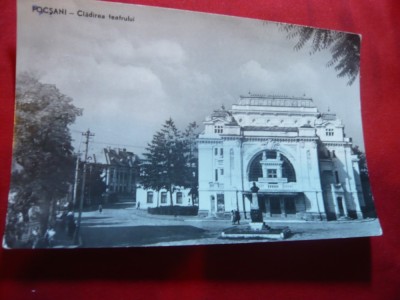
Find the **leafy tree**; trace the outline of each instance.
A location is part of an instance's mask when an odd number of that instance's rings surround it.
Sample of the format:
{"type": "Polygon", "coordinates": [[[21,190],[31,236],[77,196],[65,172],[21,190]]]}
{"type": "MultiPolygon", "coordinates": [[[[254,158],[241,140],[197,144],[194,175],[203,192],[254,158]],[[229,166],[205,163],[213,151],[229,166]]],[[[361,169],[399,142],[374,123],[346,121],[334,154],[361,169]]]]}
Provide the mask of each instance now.
{"type": "Polygon", "coordinates": [[[164,188],[169,192],[171,201],[170,204],[173,205],[172,194],[176,186],[187,187],[191,185],[193,180],[188,180],[190,160],[194,160],[190,156],[190,146],[187,137],[192,136],[192,131],[197,125],[191,125],[184,134],[178,130],[172,118],[166,121],[161,130],[155,133],[151,143],[149,143],[144,154],[145,159],[142,165],[142,172],[141,181],[144,187],[153,189],[159,191],[164,188]]]}
{"type": "MultiPolygon", "coordinates": [[[[103,177],[104,167],[102,164],[92,163],[87,163],[87,170],[85,183],[84,202],[83,204],[86,206],[94,204],[102,204],[102,197],[105,192],[107,187],[103,177]]],[[[81,193],[83,172],[80,173],[81,180],[78,181],[77,194],[79,200],[81,193]]],[[[84,170],[83,169],[84,162],[80,162],[80,170],[84,170]]]]}
{"type": "Polygon", "coordinates": [[[359,74],[360,64],[360,36],[355,34],[351,34],[343,32],[328,30],[285,24],[281,28],[288,33],[287,37],[290,39],[297,39],[297,43],[293,48],[297,51],[303,48],[311,42],[311,46],[310,55],[322,50],[326,50],[330,51],[332,55],[332,59],[327,62],[327,67],[333,67],[337,72],[338,77],[348,77],[348,85],[352,85],[359,74]]]}
{"type": "Polygon", "coordinates": [[[187,157],[188,161],[187,168],[185,169],[187,173],[187,181],[186,186],[190,188],[190,194],[192,198],[192,205],[194,205],[195,201],[198,197],[198,150],[196,140],[198,134],[197,131],[199,127],[196,122],[191,122],[187,127],[184,134],[186,145],[187,143],[187,149],[188,153],[187,157]]]}
{"type": "Polygon", "coordinates": [[[77,116],[81,115],[82,110],[72,105],[72,99],[61,93],[54,85],[41,83],[34,77],[25,73],[18,75],[16,83],[16,104],[12,171],[6,235],[9,241],[15,238],[17,224],[22,217],[24,223],[31,221],[30,210],[35,206],[39,208],[39,219],[42,229],[46,228],[48,222],[54,214],[55,199],[65,196],[74,176],[74,161],[73,148],[71,144],[71,137],[68,126],[74,122],[77,116]]]}
{"type": "Polygon", "coordinates": [[[367,164],[366,157],[365,153],[360,150],[358,146],[353,146],[352,149],[353,154],[356,155],[359,160],[358,162],[360,174],[360,179],[363,191],[363,193],[365,205],[363,208],[365,216],[370,217],[376,217],[376,213],[375,208],[373,201],[373,197],[370,185],[368,167],[367,169],[367,164]]]}

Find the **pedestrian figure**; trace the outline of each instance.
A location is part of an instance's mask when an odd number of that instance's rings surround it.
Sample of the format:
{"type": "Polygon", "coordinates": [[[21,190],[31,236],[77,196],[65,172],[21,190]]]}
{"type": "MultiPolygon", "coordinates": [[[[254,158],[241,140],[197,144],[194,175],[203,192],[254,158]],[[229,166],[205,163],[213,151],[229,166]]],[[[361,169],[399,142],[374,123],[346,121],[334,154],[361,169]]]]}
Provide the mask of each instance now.
{"type": "Polygon", "coordinates": [[[76,226],[74,218],[74,216],[73,212],[69,211],[67,215],[67,233],[70,238],[72,238],[73,237],[75,232],[76,226]]]}
{"type": "Polygon", "coordinates": [[[32,230],[32,249],[35,249],[36,248],[39,241],[39,227],[36,227],[36,228],[32,230]]]}
{"type": "Polygon", "coordinates": [[[99,214],[100,212],[101,214],[103,209],[101,204],[99,204],[98,208],[99,214]]]}
{"type": "Polygon", "coordinates": [[[233,209],[231,212],[231,217],[232,225],[234,225],[236,220],[236,217],[235,212],[233,209]]]}
{"type": "Polygon", "coordinates": [[[240,218],[241,220],[240,214],[238,210],[236,210],[234,211],[235,217],[235,221],[236,221],[239,226],[240,224],[240,218]]]}
{"type": "Polygon", "coordinates": [[[45,234],[45,238],[46,244],[48,247],[52,247],[53,245],[54,237],[56,233],[54,229],[51,227],[49,227],[46,232],[45,234]]]}
{"type": "Polygon", "coordinates": [[[138,201],[137,204],[137,209],[140,209],[140,201],[138,201]]]}

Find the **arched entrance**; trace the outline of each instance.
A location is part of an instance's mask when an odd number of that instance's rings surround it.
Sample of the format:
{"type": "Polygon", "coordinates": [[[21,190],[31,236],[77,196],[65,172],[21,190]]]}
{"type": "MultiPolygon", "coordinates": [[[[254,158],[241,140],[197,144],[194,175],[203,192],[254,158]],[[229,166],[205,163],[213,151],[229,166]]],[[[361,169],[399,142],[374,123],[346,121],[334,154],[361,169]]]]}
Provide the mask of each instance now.
{"type": "Polygon", "coordinates": [[[255,155],[252,159],[249,165],[248,174],[248,180],[251,182],[257,182],[261,178],[270,178],[273,182],[272,178],[285,178],[288,180],[285,182],[296,182],[296,175],[295,170],[293,166],[287,157],[281,153],[275,150],[264,150],[255,155]]]}
{"type": "Polygon", "coordinates": [[[297,183],[296,173],[294,167],[288,158],[283,154],[276,150],[265,150],[256,154],[252,159],[249,164],[247,175],[249,186],[253,181],[260,188],[258,197],[259,207],[266,218],[295,218],[300,217],[302,212],[306,210],[304,194],[297,190],[296,181],[297,183]]]}

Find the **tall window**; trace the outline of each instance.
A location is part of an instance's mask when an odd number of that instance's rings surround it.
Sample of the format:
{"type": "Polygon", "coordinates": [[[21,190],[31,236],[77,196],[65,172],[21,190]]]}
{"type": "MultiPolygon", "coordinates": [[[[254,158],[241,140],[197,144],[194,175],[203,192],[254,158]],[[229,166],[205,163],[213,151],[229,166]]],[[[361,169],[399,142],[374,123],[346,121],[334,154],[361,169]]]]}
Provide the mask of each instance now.
{"type": "Polygon", "coordinates": [[[220,156],[223,156],[223,148],[220,148],[220,156]]]}
{"type": "Polygon", "coordinates": [[[326,128],[326,136],[334,136],[334,129],[332,128],[326,128]]]}
{"type": "Polygon", "coordinates": [[[218,169],[215,169],[215,180],[217,183],[218,179],[218,169]]]}
{"type": "Polygon", "coordinates": [[[182,204],[183,201],[182,200],[183,197],[182,192],[177,192],[176,197],[176,203],[178,204],[182,204]]]}
{"type": "Polygon", "coordinates": [[[167,192],[163,191],[165,192],[161,192],[161,203],[165,204],[166,202],[167,204],[167,192]]]}
{"type": "Polygon", "coordinates": [[[214,129],[214,133],[223,133],[223,126],[221,125],[215,125],[214,129]]]}
{"type": "Polygon", "coordinates": [[[148,191],[147,194],[147,203],[153,203],[153,192],[152,191],[148,191]]]}
{"type": "Polygon", "coordinates": [[[336,184],[339,184],[340,183],[338,171],[336,171],[334,172],[335,176],[336,184]]]}

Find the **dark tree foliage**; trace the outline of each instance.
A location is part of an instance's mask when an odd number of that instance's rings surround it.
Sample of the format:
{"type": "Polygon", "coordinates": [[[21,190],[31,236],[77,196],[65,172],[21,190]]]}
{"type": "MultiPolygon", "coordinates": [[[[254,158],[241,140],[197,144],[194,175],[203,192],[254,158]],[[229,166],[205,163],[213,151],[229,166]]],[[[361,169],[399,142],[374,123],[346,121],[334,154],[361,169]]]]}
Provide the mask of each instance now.
{"type": "Polygon", "coordinates": [[[293,48],[297,51],[309,44],[311,48],[309,52],[311,55],[319,51],[326,50],[330,51],[332,55],[332,59],[327,62],[327,67],[333,67],[337,72],[338,77],[348,77],[348,85],[353,84],[359,73],[360,65],[360,36],[355,34],[351,34],[343,32],[306,27],[287,24],[288,25],[282,25],[282,29],[287,32],[287,37],[290,39],[297,39],[297,43],[293,48]]]}
{"type": "Polygon", "coordinates": [[[54,211],[53,211],[55,200],[65,196],[74,177],[74,163],[75,159],[71,142],[71,136],[68,128],[83,111],[72,104],[72,99],[62,94],[54,85],[42,83],[32,76],[27,74],[21,74],[17,77],[16,86],[16,104],[13,155],[9,205],[7,217],[7,232],[8,238],[15,238],[12,234],[16,234],[17,228],[21,229],[21,217],[22,215],[24,223],[30,221],[29,211],[33,206],[40,207],[39,218],[41,227],[45,227],[54,211]]]}
{"type": "Polygon", "coordinates": [[[141,168],[141,178],[140,180],[144,187],[159,191],[164,188],[169,192],[172,206],[173,204],[172,194],[175,187],[192,187],[194,181],[197,180],[197,166],[195,162],[195,146],[192,140],[195,134],[194,132],[197,127],[195,123],[190,124],[184,134],[178,130],[173,120],[169,119],[165,123],[160,130],[154,134],[152,141],[148,145],[144,154],[145,159],[142,163],[141,168]]]}
{"type": "MultiPolygon", "coordinates": [[[[107,186],[103,177],[104,170],[104,166],[101,164],[91,163],[87,163],[87,169],[85,182],[84,201],[83,206],[89,206],[95,204],[102,204],[102,199],[103,195],[106,191],[107,186]]],[[[80,198],[81,193],[83,172],[80,172],[80,176],[78,181],[77,192],[78,199],[80,198]]],[[[80,170],[83,170],[84,164],[82,161],[80,164],[80,170]]],[[[80,200],[76,202],[78,204],[80,200]]]]}
{"type": "Polygon", "coordinates": [[[360,150],[358,146],[353,146],[352,149],[353,154],[357,156],[359,160],[358,162],[360,174],[360,179],[363,191],[363,193],[365,205],[363,208],[364,215],[368,217],[376,217],[376,213],[375,208],[373,201],[373,197],[370,185],[369,176],[367,165],[366,157],[365,153],[360,150]]]}
{"type": "Polygon", "coordinates": [[[199,127],[196,122],[191,122],[187,127],[184,134],[185,140],[187,144],[187,149],[188,153],[187,158],[188,158],[188,162],[186,170],[187,176],[187,182],[185,186],[190,188],[190,194],[192,198],[192,205],[194,205],[195,201],[198,197],[198,150],[196,140],[198,133],[197,131],[199,127]]]}

